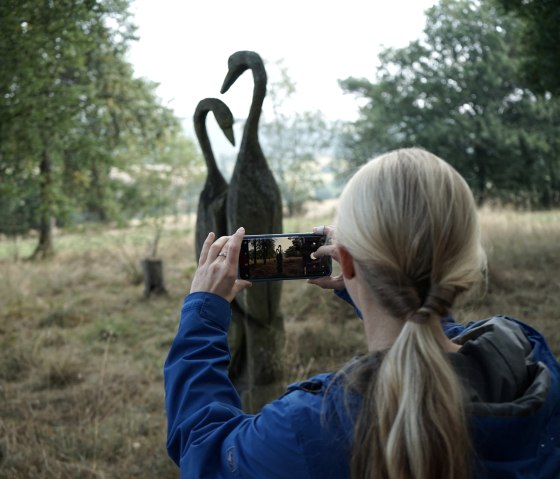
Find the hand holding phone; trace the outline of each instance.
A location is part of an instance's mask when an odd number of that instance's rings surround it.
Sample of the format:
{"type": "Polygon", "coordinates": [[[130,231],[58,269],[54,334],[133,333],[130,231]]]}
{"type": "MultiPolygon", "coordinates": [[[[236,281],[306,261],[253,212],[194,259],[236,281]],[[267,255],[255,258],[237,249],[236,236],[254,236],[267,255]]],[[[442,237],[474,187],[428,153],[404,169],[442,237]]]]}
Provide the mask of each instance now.
{"type": "Polygon", "coordinates": [[[239,253],[241,243],[244,236],[244,228],[240,228],[231,236],[223,236],[217,239],[214,233],[209,233],[202,247],[197,269],[191,283],[191,293],[200,292],[209,292],[218,295],[231,302],[237,293],[243,289],[251,286],[250,282],[237,278],[236,272],[237,260],[239,253]]]}
{"type": "Polygon", "coordinates": [[[327,243],[327,235],[308,233],[290,233],[288,234],[246,235],[242,241],[239,259],[239,278],[250,281],[269,281],[295,279],[304,279],[330,276],[332,269],[332,261],[330,256],[324,256],[317,258],[312,254],[319,248],[327,243]]]}

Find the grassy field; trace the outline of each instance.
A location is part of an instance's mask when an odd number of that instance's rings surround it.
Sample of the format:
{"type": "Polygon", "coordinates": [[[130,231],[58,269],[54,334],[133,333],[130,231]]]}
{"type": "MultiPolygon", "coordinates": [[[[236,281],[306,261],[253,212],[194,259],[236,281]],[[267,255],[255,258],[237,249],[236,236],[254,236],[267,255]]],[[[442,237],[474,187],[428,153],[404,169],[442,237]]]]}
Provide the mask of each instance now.
{"type": "MultiPolygon", "coordinates": [[[[35,240],[0,241],[0,459],[0,478],[176,478],[177,470],[166,456],[162,366],[177,326],[179,309],[195,268],[191,223],[171,223],[162,235],[159,252],[163,261],[168,295],[144,300],[139,264],[147,250],[151,233],[145,226],[118,230],[92,229],[56,236],[57,256],[52,261],[34,263],[20,260],[31,252],[35,240]]],[[[490,268],[488,291],[483,298],[456,313],[464,321],[500,313],[523,319],[545,333],[557,357],[560,353],[560,212],[524,213],[501,211],[481,211],[490,268]]],[[[282,305],[287,330],[286,355],[287,382],[339,366],[364,346],[360,322],[354,319],[353,312],[332,295],[296,280],[284,284],[282,305]]],[[[325,212],[319,217],[310,216],[285,221],[285,231],[305,231],[331,220],[331,213],[325,212]]]]}

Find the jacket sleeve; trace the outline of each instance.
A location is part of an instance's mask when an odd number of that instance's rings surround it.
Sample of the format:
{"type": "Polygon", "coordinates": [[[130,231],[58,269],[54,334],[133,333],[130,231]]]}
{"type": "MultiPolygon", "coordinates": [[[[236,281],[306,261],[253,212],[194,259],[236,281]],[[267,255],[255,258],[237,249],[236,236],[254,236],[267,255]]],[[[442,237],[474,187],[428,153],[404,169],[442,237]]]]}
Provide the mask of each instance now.
{"type": "Polygon", "coordinates": [[[227,370],[230,358],[227,342],[227,331],[231,315],[229,303],[221,297],[208,293],[193,293],[186,298],[181,313],[180,325],[164,366],[165,402],[168,422],[167,445],[169,455],[180,468],[182,478],[277,477],[305,477],[306,466],[297,435],[292,427],[293,403],[286,399],[280,399],[268,405],[257,415],[247,415],[242,412],[240,398],[229,378],[227,370]]]}

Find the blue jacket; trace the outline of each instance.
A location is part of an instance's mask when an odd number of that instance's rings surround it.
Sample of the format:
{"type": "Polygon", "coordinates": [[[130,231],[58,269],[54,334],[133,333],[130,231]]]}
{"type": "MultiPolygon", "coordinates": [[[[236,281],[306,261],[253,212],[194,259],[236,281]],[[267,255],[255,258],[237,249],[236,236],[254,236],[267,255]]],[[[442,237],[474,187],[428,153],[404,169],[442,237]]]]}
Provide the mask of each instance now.
{"type": "MultiPolygon", "coordinates": [[[[321,374],[301,383],[291,385],[283,396],[264,407],[258,415],[243,414],[239,397],[228,377],[229,354],[227,336],[230,318],[230,306],[224,299],[209,293],[194,293],[185,298],[178,332],[165,363],[165,400],[168,419],[168,453],[181,469],[180,478],[298,478],[348,478],[350,453],[352,445],[352,420],[339,382],[333,374],[321,374]]],[[[505,317],[498,317],[475,323],[465,328],[448,319],[442,324],[448,335],[461,344],[465,354],[455,353],[451,359],[459,372],[465,375],[472,404],[471,424],[478,461],[476,477],[489,479],[538,478],[558,479],[560,475],[560,366],[540,334],[528,326],[505,317]],[[473,362],[482,369],[479,375],[472,374],[473,362]]]]}

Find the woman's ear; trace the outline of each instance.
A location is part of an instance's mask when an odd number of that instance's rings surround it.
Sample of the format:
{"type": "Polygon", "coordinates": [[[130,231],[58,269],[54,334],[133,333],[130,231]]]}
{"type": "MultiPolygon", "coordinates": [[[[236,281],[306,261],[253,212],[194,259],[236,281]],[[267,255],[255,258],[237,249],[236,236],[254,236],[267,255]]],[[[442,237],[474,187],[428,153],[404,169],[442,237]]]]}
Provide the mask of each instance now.
{"type": "Polygon", "coordinates": [[[355,275],[355,267],[353,258],[346,248],[342,246],[338,246],[338,253],[340,261],[341,269],[343,277],[347,279],[352,279],[355,275]]]}

